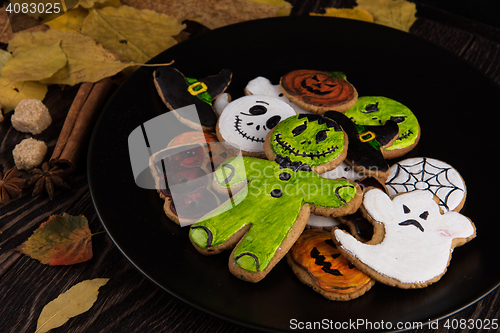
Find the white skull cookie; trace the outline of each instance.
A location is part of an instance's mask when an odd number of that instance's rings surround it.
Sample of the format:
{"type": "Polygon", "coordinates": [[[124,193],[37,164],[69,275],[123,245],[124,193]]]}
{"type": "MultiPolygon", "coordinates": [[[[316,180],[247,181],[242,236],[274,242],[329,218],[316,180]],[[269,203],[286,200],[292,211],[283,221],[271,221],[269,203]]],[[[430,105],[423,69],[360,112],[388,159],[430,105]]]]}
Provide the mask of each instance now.
{"type": "Polygon", "coordinates": [[[291,106],[277,98],[263,95],[251,95],[239,98],[229,103],[223,110],[220,116],[217,124],[216,133],[219,140],[227,142],[228,144],[241,150],[244,156],[264,156],[264,151],[263,144],[268,133],[273,128],[281,121],[291,116],[295,116],[295,112],[291,106]]]}
{"type": "Polygon", "coordinates": [[[375,232],[383,232],[383,240],[375,244],[361,242],[349,234],[339,229],[332,231],[332,237],[341,251],[356,267],[380,282],[402,288],[421,288],[439,280],[446,271],[449,264],[454,247],[461,246],[476,236],[475,225],[466,217],[457,212],[451,211],[442,214],[433,194],[427,191],[415,191],[401,194],[391,198],[379,189],[372,189],[365,193],[362,206],[363,213],[374,225],[375,232]]]}

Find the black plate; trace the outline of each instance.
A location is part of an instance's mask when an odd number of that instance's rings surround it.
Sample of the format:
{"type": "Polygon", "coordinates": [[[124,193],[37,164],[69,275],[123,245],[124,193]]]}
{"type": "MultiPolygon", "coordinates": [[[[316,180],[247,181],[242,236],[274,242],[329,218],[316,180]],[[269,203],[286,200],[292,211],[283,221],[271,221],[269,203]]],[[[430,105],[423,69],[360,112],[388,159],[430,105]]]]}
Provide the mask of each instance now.
{"type": "Polygon", "coordinates": [[[398,329],[397,323],[428,322],[451,314],[476,301],[499,285],[500,275],[491,260],[499,255],[498,240],[500,227],[493,215],[497,196],[486,172],[491,172],[489,157],[494,143],[498,141],[496,131],[487,129],[489,116],[499,112],[500,98],[499,87],[461,59],[437,47],[408,34],[381,26],[348,20],[318,17],[290,17],[253,21],[218,29],[174,46],[153,59],[152,63],[164,63],[175,59],[175,66],[187,76],[199,78],[218,73],[223,67],[232,70],[234,75],[228,92],[235,98],[243,95],[243,89],[248,81],[261,74],[276,83],[281,75],[293,69],[305,68],[343,71],[361,95],[383,95],[402,102],[416,114],[422,127],[422,139],[412,155],[437,158],[449,163],[459,170],[468,186],[468,197],[462,213],[475,221],[478,236],[468,244],[455,249],[449,270],[440,281],[424,289],[404,290],[377,284],[364,296],[349,302],[328,301],[297,280],[285,261],[280,262],[265,279],[256,284],[241,281],[229,273],[227,266],[229,251],[208,258],[198,253],[188,239],[188,229],[179,227],[167,219],[162,210],[162,202],[155,191],[142,189],[135,185],[128,153],[127,137],[137,126],[167,111],[155,90],[152,78],[153,68],[141,68],[120,87],[107,104],[99,119],[92,138],[88,159],[88,177],[95,206],[102,223],[117,246],[142,273],[167,291],[186,302],[211,314],[244,326],[274,331],[295,330],[295,323],[319,321],[323,324],[355,322],[359,319],[373,324],[357,326],[359,330],[375,328],[383,321],[386,328],[398,329]]]}

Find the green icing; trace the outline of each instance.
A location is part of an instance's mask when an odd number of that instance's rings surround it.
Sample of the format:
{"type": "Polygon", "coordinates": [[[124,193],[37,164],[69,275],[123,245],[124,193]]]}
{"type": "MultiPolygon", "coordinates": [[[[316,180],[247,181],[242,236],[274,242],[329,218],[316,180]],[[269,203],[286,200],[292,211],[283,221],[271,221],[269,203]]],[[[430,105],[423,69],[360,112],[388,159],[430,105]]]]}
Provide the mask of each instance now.
{"type": "Polygon", "coordinates": [[[399,137],[394,141],[393,145],[384,149],[389,151],[392,150],[405,148],[415,143],[419,133],[419,125],[416,117],[408,107],[396,101],[386,97],[376,96],[364,96],[359,98],[354,106],[347,110],[344,114],[348,117],[352,119],[354,123],[361,125],[379,125],[383,124],[388,120],[392,119],[398,122],[399,130],[399,137]]]}
{"type": "Polygon", "coordinates": [[[346,76],[343,72],[337,71],[330,71],[332,72],[328,72],[329,76],[333,79],[345,79],[346,77],[346,76]]]}
{"type": "Polygon", "coordinates": [[[300,114],[287,118],[278,124],[273,131],[271,139],[271,148],[275,155],[280,155],[284,157],[289,157],[292,162],[301,162],[309,165],[312,167],[328,163],[334,160],[340,156],[345,148],[344,133],[336,123],[319,115],[308,115],[300,114]]]}
{"type": "Polygon", "coordinates": [[[303,205],[308,203],[321,207],[334,208],[339,207],[348,202],[356,195],[356,188],[352,183],[346,180],[334,180],[323,178],[313,172],[305,171],[295,171],[287,168],[281,169],[279,165],[273,161],[264,160],[250,157],[240,157],[226,160],[215,173],[215,180],[220,184],[231,187],[241,184],[243,174],[249,184],[243,189],[202,220],[191,226],[190,233],[191,240],[200,248],[205,249],[209,246],[214,247],[225,243],[237,232],[243,228],[250,226],[250,228],[234,251],[234,258],[238,266],[250,272],[256,272],[264,270],[269,264],[281,244],[286,238],[293,226],[303,205]],[[208,234],[206,230],[210,231],[211,244],[207,244],[208,234]],[[226,177],[232,173],[233,177],[226,177]]]}
{"type": "MultiPolygon", "coordinates": [[[[195,93],[203,89],[203,87],[200,83],[199,85],[194,85],[195,84],[199,82],[197,79],[185,77],[186,82],[189,86],[193,86],[192,88],[195,93]]],[[[212,98],[210,94],[206,91],[198,93],[195,96],[199,98],[201,100],[210,105],[212,105],[212,98]]]]}

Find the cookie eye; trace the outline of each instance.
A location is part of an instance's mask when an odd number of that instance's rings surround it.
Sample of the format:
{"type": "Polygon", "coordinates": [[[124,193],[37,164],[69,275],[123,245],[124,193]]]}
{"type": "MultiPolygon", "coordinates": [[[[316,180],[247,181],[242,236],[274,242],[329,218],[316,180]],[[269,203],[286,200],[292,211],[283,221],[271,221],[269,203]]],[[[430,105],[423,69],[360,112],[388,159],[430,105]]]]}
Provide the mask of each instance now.
{"type": "Polygon", "coordinates": [[[328,135],[328,130],[322,130],[318,132],[316,136],[316,142],[319,143],[327,139],[328,135]]]}
{"type": "Polygon", "coordinates": [[[268,129],[272,129],[273,128],[280,122],[281,118],[279,115],[276,115],[270,118],[266,121],[266,126],[268,129]]]}
{"type": "Polygon", "coordinates": [[[391,116],[390,120],[391,120],[397,123],[401,123],[405,121],[404,120],[407,118],[403,116],[391,116]]]}
{"type": "Polygon", "coordinates": [[[267,112],[267,108],[265,106],[261,105],[253,105],[249,110],[250,114],[255,116],[257,115],[261,115],[266,113],[267,112]]]}
{"type": "Polygon", "coordinates": [[[426,211],[419,215],[419,216],[421,219],[426,220],[428,218],[429,214],[429,213],[430,212],[426,211]]]}
{"type": "Polygon", "coordinates": [[[403,205],[403,209],[405,214],[407,214],[411,212],[411,210],[405,205],[403,205]]]}
{"type": "Polygon", "coordinates": [[[366,113],[365,114],[379,111],[378,106],[378,102],[374,104],[370,104],[365,107],[365,111],[361,111],[362,113],[366,113]]]}
{"type": "Polygon", "coordinates": [[[304,132],[307,128],[307,124],[306,120],[303,124],[296,127],[292,130],[292,134],[295,136],[296,136],[304,132]]]}

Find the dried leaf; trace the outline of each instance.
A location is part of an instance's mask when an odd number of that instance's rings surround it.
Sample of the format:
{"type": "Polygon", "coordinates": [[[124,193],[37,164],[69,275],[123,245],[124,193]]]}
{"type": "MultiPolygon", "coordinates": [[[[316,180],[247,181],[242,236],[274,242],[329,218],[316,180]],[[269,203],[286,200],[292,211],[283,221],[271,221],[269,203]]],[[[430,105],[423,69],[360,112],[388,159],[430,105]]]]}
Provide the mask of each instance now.
{"type": "Polygon", "coordinates": [[[62,215],[53,215],[36,230],[30,238],[19,247],[19,251],[43,263],[51,266],[58,265],[70,265],[86,261],[92,259],[92,252],[91,233],[89,228],[87,219],[82,215],[78,216],[73,216],[65,213],[62,215]]]}
{"type": "Polygon", "coordinates": [[[33,81],[29,81],[13,82],[6,78],[0,77],[0,102],[5,113],[7,113],[13,110],[21,100],[26,99],[34,99],[43,100],[47,92],[47,85],[37,82],[33,81]]]}
{"type": "Polygon", "coordinates": [[[416,21],[416,4],[403,0],[357,0],[358,7],[371,13],[375,23],[384,25],[408,32],[411,26],[416,21]]]}
{"type": "Polygon", "coordinates": [[[278,7],[278,6],[254,2],[250,0],[186,0],[182,1],[174,0],[158,0],[154,1],[134,0],[122,0],[123,3],[140,9],[149,9],[157,12],[166,14],[182,22],[187,19],[197,21],[210,29],[214,29],[223,26],[244,21],[277,16],[284,9],[291,8],[291,5],[287,3],[286,7],[278,7]]]}
{"type": "Polygon", "coordinates": [[[51,21],[46,23],[50,28],[54,30],[67,31],[79,33],[80,34],[84,19],[88,16],[88,10],[84,8],[78,7],[74,8],[65,14],[51,21]]]}
{"type": "Polygon", "coordinates": [[[356,8],[339,8],[341,9],[335,8],[326,8],[324,14],[310,13],[311,16],[321,16],[336,17],[352,19],[364,21],[369,22],[374,22],[372,15],[367,11],[362,9],[356,8]]]}
{"type": "Polygon", "coordinates": [[[110,280],[106,278],[96,278],[98,279],[86,280],[75,285],[65,292],[61,294],[55,299],[44,306],[37,323],[37,328],[35,333],[42,333],[47,332],[52,329],[63,325],[71,318],[81,314],[89,310],[97,300],[99,289],[110,280]]]}
{"type": "MultiPolygon", "coordinates": [[[[44,31],[50,29],[46,24],[40,25],[36,19],[20,13],[16,15],[16,21],[15,23],[17,28],[16,31],[32,31],[30,32],[39,31],[44,31]]],[[[13,31],[9,21],[9,17],[4,6],[4,8],[0,8],[0,31],[4,29],[6,30],[3,33],[0,38],[0,42],[7,44],[15,35],[13,31]]]]}
{"type": "Polygon", "coordinates": [[[53,75],[67,63],[67,57],[60,47],[61,41],[60,40],[50,45],[43,45],[37,46],[25,51],[20,52],[3,66],[1,73],[2,76],[14,82],[23,81],[37,81],[51,77],[53,75]]]}
{"type": "Polygon", "coordinates": [[[104,4],[108,2],[108,0],[80,0],[77,6],[80,6],[87,9],[92,8],[99,4],[104,4]]]}
{"type": "Polygon", "coordinates": [[[110,51],[105,49],[92,38],[81,34],[70,32],[54,30],[43,31],[45,32],[23,33],[18,33],[10,42],[7,49],[15,56],[22,52],[41,45],[50,45],[61,39],[61,48],[66,55],[68,60],[66,65],[56,72],[52,77],[42,80],[41,83],[52,84],[61,84],[74,85],[83,82],[97,82],[103,78],[111,76],[130,66],[136,64],[124,63],[118,60],[115,54],[110,51]]]}
{"type": "Polygon", "coordinates": [[[141,10],[125,5],[117,8],[111,7],[107,7],[100,9],[91,9],[89,14],[83,24],[82,33],[93,38],[100,43],[106,48],[116,53],[121,60],[139,63],[144,63],[162,51],[177,43],[173,36],[179,34],[185,27],[172,18],[164,14],[160,14],[150,10],[141,10]]]}

